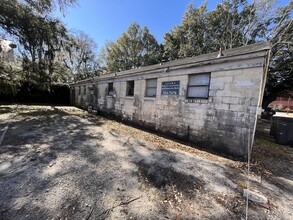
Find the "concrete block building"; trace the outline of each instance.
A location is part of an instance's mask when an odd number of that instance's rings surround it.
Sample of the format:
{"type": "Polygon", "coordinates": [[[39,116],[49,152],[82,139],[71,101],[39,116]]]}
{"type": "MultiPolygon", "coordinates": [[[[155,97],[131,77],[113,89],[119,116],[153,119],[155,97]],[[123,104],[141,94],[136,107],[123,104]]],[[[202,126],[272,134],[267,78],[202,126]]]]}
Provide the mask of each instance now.
{"type": "Polygon", "coordinates": [[[100,76],[71,84],[71,101],[73,105],[87,109],[93,109],[104,114],[110,114],[124,120],[174,136],[194,143],[202,147],[246,159],[248,152],[248,147],[253,139],[257,116],[260,111],[263,93],[265,85],[270,47],[270,43],[266,42],[223,51],[223,56],[217,57],[218,53],[212,53],[189,58],[181,59],[155,65],[100,76]]]}

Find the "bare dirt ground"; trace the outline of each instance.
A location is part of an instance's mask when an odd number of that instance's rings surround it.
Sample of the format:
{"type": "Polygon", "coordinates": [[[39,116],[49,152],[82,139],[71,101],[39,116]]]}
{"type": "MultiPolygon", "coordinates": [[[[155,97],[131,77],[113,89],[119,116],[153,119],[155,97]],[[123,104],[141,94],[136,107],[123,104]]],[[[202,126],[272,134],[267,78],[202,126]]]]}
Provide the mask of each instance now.
{"type": "MultiPolygon", "coordinates": [[[[192,219],[245,219],[245,199],[242,191],[247,186],[246,163],[235,161],[211,154],[174,141],[87,113],[74,107],[2,105],[0,111],[0,219],[192,219]]],[[[260,122],[261,128],[256,137],[251,167],[250,188],[268,199],[268,204],[260,204],[250,201],[248,208],[248,219],[292,219],[293,195],[293,148],[277,145],[267,133],[267,122],[260,122]]]]}

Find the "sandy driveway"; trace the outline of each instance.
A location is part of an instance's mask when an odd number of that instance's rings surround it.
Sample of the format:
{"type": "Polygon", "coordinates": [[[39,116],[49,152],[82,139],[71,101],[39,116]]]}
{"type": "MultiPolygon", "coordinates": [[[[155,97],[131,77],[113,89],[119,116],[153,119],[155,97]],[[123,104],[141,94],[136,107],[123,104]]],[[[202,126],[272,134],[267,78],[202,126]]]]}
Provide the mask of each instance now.
{"type": "MultiPolygon", "coordinates": [[[[245,218],[245,200],[242,195],[242,189],[246,187],[245,164],[207,153],[167,139],[109,120],[99,117],[90,115],[83,111],[73,107],[35,106],[0,106],[0,128],[3,134],[5,126],[10,123],[0,148],[0,219],[238,219],[245,218]]],[[[272,176],[272,171],[256,160],[252,165],[251,188],[270,200],[265,208],[253,202],[249,202],[249,219],[290,219],[293,205],[292,164],[292,153],[290,149],[288,158],[289,162],[284,174],[272,176]]]]}

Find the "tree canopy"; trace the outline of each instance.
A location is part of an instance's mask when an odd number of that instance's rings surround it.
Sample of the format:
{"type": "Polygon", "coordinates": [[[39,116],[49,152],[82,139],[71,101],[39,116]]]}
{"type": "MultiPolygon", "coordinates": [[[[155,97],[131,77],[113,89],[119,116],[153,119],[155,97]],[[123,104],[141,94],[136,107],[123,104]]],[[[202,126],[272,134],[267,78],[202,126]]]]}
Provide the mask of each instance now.
{"type": "Polygon", "coordinates": [[[265,106],[278,95],[284,95],[288,91],[293,88],[292,76],[293,66],[292,56],[293,46],[292,13],[293,5],[293,0],[288,5],[281,8],[276,8],[276,1],[272,0],[255,0],[250,2],[246,0],[222,0],[222,3],[217,5],[215,10],[207,12],[206,2],[197,8],[194,8],[192,4],[189,5],[183,17],[181,24],[176,26],[169,32],[164,35],[164,43],[165,55],[170,60],[199,55],[205,53],[218,51],[219,48],[226,49],[252,44],[261,41],[271,41],[273,46],[272,50],[264,103],[265,106]]]}
{"type": "Polygon", "coordinates": [[[71,78],[74,81],[85,79],[96,75],[98,70],[97,62],[95,53],[95,49],[98,48],[96,44],[89,36],[82,32],[78,32],[80,33],[70,35],[64,47],[64,49],[61,53],[61,58],[63,63],[70,73],[71,78]]]}
{"type": "Polygon", "coordinates": [[[292,95],[293,81],[293,21],[292,17],[293,9],[293,0],[288,5],[284,7],[277,10],[274,17],[273,21],[276,25],[271,28],[271,35],[273,47],[272,49],[269,70],[268,78],[265,93],[264,102],[264,106],[266,106],[278,96],[285,96],[292,95]]]}
{"type": "Polygon", "coordinates": [[[109,72],[120,71],[143,66],[154,64],[159,62],[161,57],[160,47],[154,36],[150,32],[146,26],[142,28],[135,22],[129,26],[128,31],[123,33],[116,42],[108,43],[102,50],[102,54],[105,65],[106,63],[106,68],[109,72]]]}
{"type": "Polygon", "coordinates": [[[272,11],[274,6],[273,1],[265,0],[256,0],[250,3],[246,0],[222,0],[222,3],[217,5],[215,10],[207,12],[207,2],[195,9],[191,3],[188,8],[183,17],[181,25],[176,26],[169,32],[164,35],[164,43],[165,53],[170,59],[174,59],[188,57],[210,52],[218,51],[220,47],[226,49],[243,46],[264,40],[269,40],[270,28],[275,26],[273,19],[272,11]]]}
{"type": "Polygon", "coordinates": [[[213,11],[208,11],[206,2],[196,8],[191,3],[183,16],[181,24],[175,26],[164,35],[164,43],[160,45],[147,27],[142,27],[136,22],[132,23],[124,33],[115,42],[109,42],[101,49],[98,58],[96,51],[97,45],[89,36],[82,32],[73,33],[69,31],[61,20],[54,18],[54,11],[59,10],[64,14],[67,7],[77,4],[77,0],[0,0],[0,35],[12,37],[17,42],[19,54],[18,65],[0,61],[0,85],[2,89],[0,93],[7,92],[13,93],[24,84],[46,90],[50,89],[51,83],[62,82],[71,82],[106,73],[120,71],[158,63],[162,61],[194,56],[206,53],[217,51],[221,48],[227,49],[251,44],[261,41],[271,41],[273,46],[271,56],[265,100],[266,105],[279,94],[284,94],[293,88],[293,63],[293,36],[292,17],[293,1],[281,8],[276,8],[276,0],[223,0],[213,11]]]}
{"type": "MultiPolygon", "coordinates": [[[[0,13],[0,34],[8,36],[17,42],[19,54],[18,55],[18,65],[1,61],[0,83],[3,88],[11,88],[10,91],[16,91],[19,86],[25,85],[43,90],[50,90],[52,83],[69,82],[86,78],[96,74],[96,55],[95,50],[96,46],[93,40],[85,34],[81,33],[76,35],[70,33],[62,21],[53,17],[53,12],[58,8],[63,14],[67,7],[76,3],[76,0],[44,0],[40,1],[32,0],[0,0],[1,4],[0,13]]],[[[0,91],[0,93],[9,91],[6,89],[0,91]]]]}

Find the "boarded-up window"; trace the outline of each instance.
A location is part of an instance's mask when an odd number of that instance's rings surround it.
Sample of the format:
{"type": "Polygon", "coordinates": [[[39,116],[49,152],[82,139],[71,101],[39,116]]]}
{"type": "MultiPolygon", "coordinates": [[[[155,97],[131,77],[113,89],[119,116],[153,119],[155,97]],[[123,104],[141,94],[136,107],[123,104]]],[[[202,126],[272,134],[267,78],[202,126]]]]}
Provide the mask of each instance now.
{"type": "Polygon", "coordinates": [[[147,79],[146,82],[146,86],[145,97],[156,97],[157,87],[157,79],[147,79]]]}
{"type": "Polygon", "coordinates": [[[126,94],[126,96],[133,96],[134,94],[134,81],[127,81],[126,94]]]}
{"type": "Polygon", "coordinates": [[[188,91],[187,98],[208,98],[209,92],[210,76],[212,75],[209,73],[205,73],[203,74],[199,74],[189,75],[188,91]]]}
{"type": "Polygon", "coordinates": [[[108,94],[109,96],[113,96],[114,92],[113,83],[108,83],[108,94]]]}

